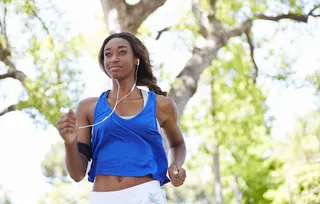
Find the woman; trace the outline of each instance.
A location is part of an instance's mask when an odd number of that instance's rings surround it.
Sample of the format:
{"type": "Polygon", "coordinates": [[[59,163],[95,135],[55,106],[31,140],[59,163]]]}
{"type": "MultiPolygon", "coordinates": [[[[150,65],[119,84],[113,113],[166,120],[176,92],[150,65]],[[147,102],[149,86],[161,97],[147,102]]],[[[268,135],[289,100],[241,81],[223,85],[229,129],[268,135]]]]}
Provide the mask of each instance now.
{"type": "Polygon", "coordinates": [[[71,177],[78,182],[84,178],[87,171],[88,162],[93,159],[88,174],[89,181],[93,182],[93,188],[90,199],[92,204],[105,203],[166,203],[165,194],[161,187],[168,182],[177,187],[182,185],[186,177],[186,171],[182,168],[186,155],[186,149],[182,133],[178,124],[178,114],[176,106],[173,100],[167,97],[157,84],[156,79],[153,75],[148,52],[145,46],[134,36],[128,33],[116,33],[105,39],[99,53],[99,61],[101,69],[112,79],[113,86],[111,90],[102,93],[99,98],[88,98],[81,101],[78,106],[75,115],[71,110],[60,118],[57,123],[58,130],[64,141],[66,150],[66,166],[71,177]],[[163,129],[170,147],[170,166],[168,163],[161,137],[159,133],[160,128],[163,129]],[[139,89],[135,86],[147,86],[150,91],[139,89]],[[168,172],[170,179],[166,176],[168,172]]]}

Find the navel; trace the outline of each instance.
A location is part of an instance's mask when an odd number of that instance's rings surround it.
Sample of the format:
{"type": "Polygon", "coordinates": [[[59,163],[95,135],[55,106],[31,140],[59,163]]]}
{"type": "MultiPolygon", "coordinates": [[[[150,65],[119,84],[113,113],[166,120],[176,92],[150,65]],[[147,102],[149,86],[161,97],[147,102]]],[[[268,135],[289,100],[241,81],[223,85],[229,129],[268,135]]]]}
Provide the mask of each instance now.
{"type": "Polygon", "coordinates": [[[122,177],[118,176],[118,182],[121,182],[122,181],[122,177]]]}

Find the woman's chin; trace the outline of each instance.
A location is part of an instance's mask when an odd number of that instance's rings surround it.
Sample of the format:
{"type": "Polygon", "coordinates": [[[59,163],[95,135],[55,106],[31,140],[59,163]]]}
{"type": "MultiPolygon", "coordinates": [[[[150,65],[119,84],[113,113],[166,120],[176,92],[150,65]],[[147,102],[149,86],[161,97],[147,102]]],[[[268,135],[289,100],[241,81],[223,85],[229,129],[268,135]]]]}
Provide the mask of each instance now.
{"type": "Polygon", "coordinates": [[[112,79],[117,80],[123,80],[124,78],[124,77],[118,74],[116,74],[112,73],[111,76],[112,79]]]}

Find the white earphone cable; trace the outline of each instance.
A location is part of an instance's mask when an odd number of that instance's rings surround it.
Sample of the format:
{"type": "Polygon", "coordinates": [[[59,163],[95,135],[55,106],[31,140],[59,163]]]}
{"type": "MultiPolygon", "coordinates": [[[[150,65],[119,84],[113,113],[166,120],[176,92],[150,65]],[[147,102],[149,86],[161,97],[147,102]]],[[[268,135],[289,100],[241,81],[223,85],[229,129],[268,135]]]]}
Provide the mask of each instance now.
{"type": "Polygon", "coordinates": [[[85,128],[92,127],[99,124],[103,122],[111,116],[114,112],[119,102],[128,96],[132,93],[136,85],[137,81],[137,74],[139,66],[139,60],[138,58],[137,70],[136,68],[135,77],[135,81],[129,93],[124,96],[119,100],[118,101],[120,89],[120,85],[118,81],[119,80],[116,80],[118,87],[116,102],[116,103],[111,113],[102,120],[101,121],[91,125],[81,126],[79,127],[80,129],[85,128]]]}

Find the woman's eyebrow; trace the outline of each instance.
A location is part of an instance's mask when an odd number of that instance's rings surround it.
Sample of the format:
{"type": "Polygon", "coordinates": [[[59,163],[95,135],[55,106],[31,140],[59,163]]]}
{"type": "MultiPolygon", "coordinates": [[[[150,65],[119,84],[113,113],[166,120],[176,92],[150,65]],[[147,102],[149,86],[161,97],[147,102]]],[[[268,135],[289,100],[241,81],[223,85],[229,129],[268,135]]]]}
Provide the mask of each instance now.
{"type": "MultiPolygon", "coordinates": [[[[127,48],[128,50],[128,47],[124,45],[119,45],[118,48],[127,48]]],[[[111,50],[111,48],[105,48],[105,50],[103,51],[111,50]]]]}

